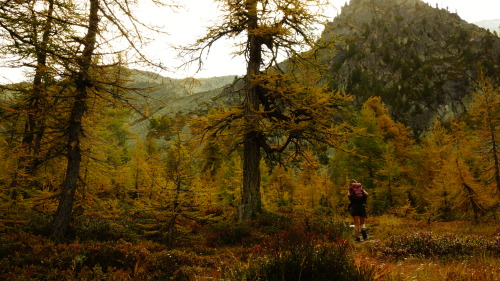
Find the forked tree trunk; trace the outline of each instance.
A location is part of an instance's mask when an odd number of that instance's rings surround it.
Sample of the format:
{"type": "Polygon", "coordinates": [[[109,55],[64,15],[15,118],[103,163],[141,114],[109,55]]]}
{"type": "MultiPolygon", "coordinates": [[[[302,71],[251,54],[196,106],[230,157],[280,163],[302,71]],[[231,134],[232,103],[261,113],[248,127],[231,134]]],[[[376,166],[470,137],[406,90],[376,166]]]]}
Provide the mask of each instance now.
{"type": "Polygon", "coordinates": [[[87,33],[84,39],[85,46],[81,56],[78,60],[79,71],[75,81],[76,94],[67,129],[68,140],[66,149],[67,157],[67,161],[66,176],[62,187],[62,191],[58,207],[53,219],[52,226],[52,236],[58,239],[62,237],[67,230],[72,219],[72,211],[76,189],[77,189],[81,162],[81,145],[80,141],[82,136],[82,120],[86,109],[86,105],[88,94],[88,90],[91,85],[91,81],[89,71],[91,66],[93,53],[95,49],[99,20],[98,12],[99,8],[99,0],[90,0],[89,23],[87,33]]]}

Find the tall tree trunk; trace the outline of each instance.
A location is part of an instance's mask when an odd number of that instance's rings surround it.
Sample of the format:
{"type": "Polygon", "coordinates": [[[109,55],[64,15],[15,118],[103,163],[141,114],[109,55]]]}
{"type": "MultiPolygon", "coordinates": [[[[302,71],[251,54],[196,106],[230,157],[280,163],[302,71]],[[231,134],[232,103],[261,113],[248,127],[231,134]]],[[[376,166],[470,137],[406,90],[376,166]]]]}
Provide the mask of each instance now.
{"type": "Polygon", "coordinates": [[[246,221],[252,219],[261,212],[260,183],[260,164],[261,156],[259,140],[259,130],[258,132],[259,120],[258,113],[260,103],[258,93],[258,88],[254,86],[252,79],[259,74],[260,70],[262,52],[261,39],[252,31],[258,28],[257,1],[253,0],[247,0],[246,3],[249,15],[248,31],[249,55],[247,70],[246,80],[247,89],[244,103],[246,132],[244,136],[243,167],[243,180],[242,203],[239,209],[239,217],[240,221],[246,221]]]}
{"type": "Polygon", "coordinates": [[[99,20],[98,12],[99,8],[99,0],[88,0],[90,1],[88,30],[83,42],[85,46],[81,56],[78,60],[79,71],[77,73],[75,82],[76,94],[67,128],[68,140],[66,149],[67,155],[67,161],[66,176],[63,184],[63,188],[59,202],[59,204],[52,223],[52,235],[56,238],[61,238],[68,229],[72,216],[72,211],[76,188],[77,190],[81,159],[81,152],[80,141],[83,134],[82,121],[86,109],[88,93],[87,92],[91,85],[91,79],[89,73],[92,61],[93,53],[95,49],[99,20]]]}
{"type": "MultiPolygon", "coordinates": [[[[54,0],[49,0],[45,24],[42,30],[42,37],[41,42],[38,42],[38,32],[34,26],[33,30],[33,40],[37,59],[36,64],[35,73],[33,81],[33,88],[26,109],[27,113],[22,140],[23,154],[18,161],[18,170],[23,171],[21,175],[33,176],[36,169],[40,161],[39,157],[41,141],[44,131],[43,120],[39,117],[43,115],[43,104],[45,99],[44,92],[44,83],[46,83],[46,78],[47,48],[49,43],[52,26],[54,6],[54,0]]],[[[17,172],[11,185],[17,185],[19,181],[17,172]]]]}
{"type": "Polygon", "coordinates": [[[32,109],[32,114],[31,118],[28,118],[28,122],[32,124],[30,127],[29,136],[33,152],[34,159],[30,169],[35,170],[39,160],[38,158],[40,150],[40,145],[44,130],[43,122],[37,118],[34,114],[37,113],[43,116],[43,112],[40,112],[40,108],[43,104],[45,99],[44,87],[47,82],[47,48],[49,44],[50,36],[52,30],[52,26],[54,6],[54,0],[49,0],[46,23],[43,29],[41,44],[36,48],[37,56],[37,63],[36,70],[33,82],[32,109]],[[39,124],[36,124],[37,120],[39,124]]]}
{"type": "Polygon", "coordinates": [[[490,137],[492,145],[492,153],[494,161],[494,171],[495,175],[496,187],[498,196],[500,196],[500,167],[498,154],[498,150],[496,138],[494,122],[492,117],[495,115],[491,111],[491,109],[488,109],[487,119],[489,127],[490,137]]]}

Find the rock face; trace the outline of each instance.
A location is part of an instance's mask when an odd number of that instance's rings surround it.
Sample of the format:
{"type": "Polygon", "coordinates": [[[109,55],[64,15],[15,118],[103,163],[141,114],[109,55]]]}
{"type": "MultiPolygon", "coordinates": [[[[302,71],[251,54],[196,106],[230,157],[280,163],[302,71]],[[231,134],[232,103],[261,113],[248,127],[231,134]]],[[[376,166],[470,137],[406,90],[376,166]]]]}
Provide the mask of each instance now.
{"type": "Polygon", "coordinates": [[[358,106],[371,96],[380,96],[389,107],[394,118],[410,126],[417,134],[422,131],[435,119],[446,120],[453,116],[464,112],[468,96],[473,90],[473,84],[480,71],[498,81],[500,76],[500,38],[487,30],[466,22],[457,15],[446,10],[430,6],[419,0],[351,0],[349,5],[343,7],[340,15],[328,24],[323,34],[323,40],[339,34],[342,42],[336,45],[337,51],[334,56],[322,58],[330,65],[330,79],[333,88],[344,90],[355,96],[358,106]]]}

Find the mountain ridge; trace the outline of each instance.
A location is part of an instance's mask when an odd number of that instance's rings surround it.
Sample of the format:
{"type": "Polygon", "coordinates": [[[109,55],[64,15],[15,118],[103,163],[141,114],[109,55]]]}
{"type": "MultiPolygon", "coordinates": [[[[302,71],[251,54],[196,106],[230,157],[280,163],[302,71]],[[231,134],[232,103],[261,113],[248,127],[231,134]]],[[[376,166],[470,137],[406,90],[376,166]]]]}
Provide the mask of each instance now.
{"type": "MultiPolygon", "coordinates": [[[[435,8],[419,0],[355,0],[341,8],[342,12],[330,23],[326,26],[322,36],[325,40],[335,35],[340,35],[342,40],[335,45],[335,56],[324,56],[320,59],[329,67],[328,80],[333,89],[339,89],[353,95],[358,107],[369,97],[380,96],[389,109],[393,118],[407,125],[418,135],[425,131],[435,120],[446,121],[465,112],[469,96],[473,90],[473,85],[479,73],[480,69],[498,82],[500,75],[500,39],[484,29],[463,20],[456,14],[443,9],[435,8]]],[[[218,88],[200,92],[195,95],[183,95],[162,100],[165,106],[157,107],[156,114],[173,114],[177,112],[187,113],[196,115],[205,113],[209,107],[225,103],[233,93],[228,85],[222,85],[218,88]]],[[[146,128],[143,123],[140,130],[146,128]]]]}
{"type": "Polygon", "coordinates": [[[371,96],[380,96],[389,108],[394,119],[402,122],[411,127],[417,135],[422,132],[436,119],[445,121],[466,111],[466,99],[473,89],[473,84],[481,68],[485,74],[497,80],[500,75],[500,38],[484,29],[463,20],[456,14],[443,9],[434,8],[420,0],[352,0],[331,23],[326,26],[323,36],[325,40],[339,34],[343,41],[336,45],[337,52],[334,56],[321,58],[330,67],[328,80],[332,83],[332,88],[343,90],[355,96],[358,107],[371,96]]]}

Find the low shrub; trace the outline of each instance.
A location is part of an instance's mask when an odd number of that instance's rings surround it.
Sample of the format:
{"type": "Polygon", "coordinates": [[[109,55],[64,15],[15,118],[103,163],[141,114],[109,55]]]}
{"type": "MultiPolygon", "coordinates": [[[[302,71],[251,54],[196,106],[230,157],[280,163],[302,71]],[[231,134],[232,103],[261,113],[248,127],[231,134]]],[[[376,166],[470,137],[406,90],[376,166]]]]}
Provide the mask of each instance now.
{"type": "Polygon", "coordinates": [[[280,233],[261,243],[254,246],[248,262],[233,271],[229,279],[234,280],[301,280],[305,281],[310,280],[320,281],[325,280],[373,280],[373,275],[369,273],[374,271],[368,270],[361,270],[354,262],[349,253],[350,246],[347,240],[339,237],[326,240],[324,236],[305,231],[304,227],[295,227],[280,233]]]}
{"type": "Polygon", "coordinates": [[[341,221],[337,220],[333,220],[327,217],[319,217],[310,220],[306,225],[309,229],[310,232],[314,233],[335,239],[340,237],[347,238],[352,235],[352,230],[346,222],[341,221]]]}
{"type": "Polygon", "coordinates": [[[81,241],[116,241],[122,239],[129,241],[138,240],[140,232],[135,228],[133,224],[125,220],[112,220],[103,218],[81,217],[73,224],[70,236],[76,237],[81,241]]]}
{"type": "Polygon", "coordinates": [[[369,251],[374,255],[380,258],[388,258],[401,259],[409,257],[430,258],[450,258],[463,256],[486,255],[490,255],[496,257],[500,256],[500,235],[495,236],[493,239],[487,239],[477,236],[469,236],[461,237],[451,233],[440,235],[433,235],[432,231],[407,233],[390,237],[386,240],[373,242],[368,247],[369,251]]]}
{"type": "Polygon", "coordinates": [[[206,267],[210,267],[212,263],[209,258],[199,256],[195,253],[176,250],[165,250],[153,253],[148,261],[148,279],[153,280],[177,280],[181,281],[186,280],[191,280],[190,278],[206,270],[206,267]]]}
{"type": "Polygon", "coordinates": [[[208,228],[205,237],[205,244],[210,247],[216,247],[234,245],[240,245],[244,244],[245,239],[251,237],[251,228],[248,224],[242,223],[221,222],[212,226],[208,228]]]}
{"type": "Polygon", "coordinates": [[[249,222],[250,226],[254,229],[258,229],[263,235],[273,235],[280,232],[284,231],[288,228],[294,224],[292,217],[288,215],[279,214],[275,213],[263,213],[256,219],[249,222]]]}
{"type": "Polygon", "coordinates": [[[68,244],[54,244],[49,240],[29,234],[9,236],[10,241],[0,239],[0,249],[4,250],[0,260],[0,280],[115,280],[171,280],[188,281],[191,277],[213,266],[209,258],[200,256],[195,253],[176,250],[169,250],[163,245],[146,241],[134,243],[123,240],[102,242],[76,242],[68,244]]]}

